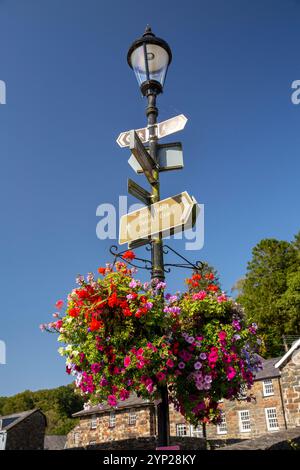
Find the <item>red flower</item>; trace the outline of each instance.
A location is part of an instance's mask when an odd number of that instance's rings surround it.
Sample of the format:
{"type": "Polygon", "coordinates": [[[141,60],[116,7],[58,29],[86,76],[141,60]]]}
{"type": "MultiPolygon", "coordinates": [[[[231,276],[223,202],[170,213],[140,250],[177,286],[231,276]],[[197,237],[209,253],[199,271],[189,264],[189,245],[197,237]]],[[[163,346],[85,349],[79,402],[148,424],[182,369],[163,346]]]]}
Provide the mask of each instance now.
{"type": "Polygon", "coordinates": [[[131,260],[135,259],[136,256],[134,252],[130,250],[126,251],[122,256],[123,258],[127,260],[131,260]]]}
{"type": "Polygon", "coordinates": [[[71,308],[68,312],[68,313],[70,316],[75,318],[78,317],[78,316],[80,312],[79,308],[75,307],[71,308]]]}
{"type": "Polygon", "coordinates": [[[201,280],[202,276],[198,273],[197,273],[193,275],[192,278],[193,280],[198,281],[196,280],[201,280]]]}
{"type": "Polygon", "coordinates": [[[207,291],[208,290],[212,292],[216,292],[218,291],[218,287],[216,285],[212,284],[211,284],[207,287],[207,291]]]}
{"type": "Polygon", "coordinates": [[[76,293],[79,298],[79,299],[83,300],[89,297],[90,294],[87,289],[78,289],[77,288],[76,293]]]}
{"type": "Polygon", "coordinates": [[[207,273],[205,276],[206,279],[210,280],[214,280],[214,274],[212,273],[207,273]]]}
{"type": "Polygon", "coordinates": [[[116,292],[113,292],[111,296],[108,299],[108,303],[109,307],[113,308],[114,307],[119,305],[119,303],[120,303],[118,298],[116,292]]]}
{"type": "Polygon", "coordinates": [[[94,318],[93,318],[89,326],[91,331],[95,331],[101,328],[103,325],[102,321],[99,321],[94,318]]]}
{"type": "Polygon", "coordinates": [[[106,271],[106,268],[102,267],[99,267],[98,270],[99,274],[104,275],[105,275],[106,271]]]}

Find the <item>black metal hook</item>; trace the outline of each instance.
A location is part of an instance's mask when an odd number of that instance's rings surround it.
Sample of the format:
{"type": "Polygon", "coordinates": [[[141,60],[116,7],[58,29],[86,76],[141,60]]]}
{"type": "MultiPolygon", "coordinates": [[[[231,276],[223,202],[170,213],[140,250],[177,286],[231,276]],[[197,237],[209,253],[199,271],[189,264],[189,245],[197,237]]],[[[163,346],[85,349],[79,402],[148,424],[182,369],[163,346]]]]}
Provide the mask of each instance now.
{"type": "MultiPolygon", "coordinates": [[[[194,263],[191,262],[186,258],[168,245],[163,245],[163,253],[168,255],[169,251],[173,253],[185,262],[183,263],[164,263],[164,267],[163,269],[165,273],[170,273],[172,267],[177,268],[192,269],[197,271],[201,271],[204,267],[205,263],[198,261],[194,263]]],[[[118,248],[116,245],[112,245],[109,250],[114,257],[113,267],[114,266],[118,258],[122,260],[131,266],[139,269],[152,270],[152,262],[151,260],[138,257],[134,257],[134,262],[123,257],[123,254],[129,250],[124,250],[118,253],[118,248]],[[136,262],[140,262],[142,264],[136,264],[136,262]]],[[[151,241],[146,246],[147,251],[152,251],[151,241]]]]}

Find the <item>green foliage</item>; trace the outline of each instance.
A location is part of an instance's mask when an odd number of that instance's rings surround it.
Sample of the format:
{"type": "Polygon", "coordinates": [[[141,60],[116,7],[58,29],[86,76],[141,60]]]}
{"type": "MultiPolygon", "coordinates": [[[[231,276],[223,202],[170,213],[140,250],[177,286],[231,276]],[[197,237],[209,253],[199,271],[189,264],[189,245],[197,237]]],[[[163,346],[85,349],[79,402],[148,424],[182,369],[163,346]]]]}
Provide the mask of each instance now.
{"type": "Polygon", "coordinates": [[[300,258],[300,231],[293,242],[281,241],[274,239],[263,239],[254,248],[252,252],[252,259],[248,264],[246,276],[238,285],[239,294],[237,300],[245,309],[248,319],[258,323],[265,343],[267,356],[279,356],[283,351],[282,334],[300,334],[299,311],[299,288],[300,282],[299,278],[300,258]]]}
{"type": "Polygon", "coordinates": [[[46,415],[48,424],[46,434],[52,434],[65,435],[77,424],[77,420],[75,420],[71,417],[73,413],[80,411],[83,407],[83,400],[79,395],[75,393],[73,385],[59,387],[54,389],[47,389],[34,392],[28,390],[10,397],[0,397],[0,415],[6,415],[36,408],[40,408],[46,415]]]}

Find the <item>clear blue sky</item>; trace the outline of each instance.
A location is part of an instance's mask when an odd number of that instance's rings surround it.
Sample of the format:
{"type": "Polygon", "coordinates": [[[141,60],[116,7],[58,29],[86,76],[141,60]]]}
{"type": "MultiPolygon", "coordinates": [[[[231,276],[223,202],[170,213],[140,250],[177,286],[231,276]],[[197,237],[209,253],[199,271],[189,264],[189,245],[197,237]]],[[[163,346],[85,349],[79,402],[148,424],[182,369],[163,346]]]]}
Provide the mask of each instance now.
{"type": "MultiPolygon", "coordinates": [[[[207,260],[219,270],[224,288],[228,290],[244,273],[254,245],[262,238],[269,237],[291,240],[299,229],[300,107],[291,103],[291,83],[300,77],[299,47],[300,37],[300,2],[295,0],[210,0],[162,1],[34,0],[0,0],[0,33],[1,55],[0,77],[7,85],[7,104],[0,106],[1,192],[0,270],[1,286],[0,338],[7,343],[7,366],[0,365],[0,395],[8,395],[27,389],[49,388],[68,382],[63,360],[58,357],[56,337],[39,333],[38,324],[50,320],[55,301],[73,288],[76,274],[93,271],[107,260],[110,241],[99,241],[96,236],[96,207],[103,202],[117,203],[119,195],[126,195],[126,177],[135,177],[127,163],[128,151],[120,149],[114,142],[120,131],[145,126],[145,101],[141,98],[135,78],[126,61],[127,50],[132,41],[142,33],[147,23],[151,24],[154,32],[168,41],[173,50],[173,59],[166,82],[165,92],[159,99],[160,121],[184,112],[189,120],[185,130],[169,139],[183,141],[185,170],[162,175],[162,196],[166,197],[187,190],[205,205],[205,247],[199,252],[187,252],[190,258],[207,260]]],[[[168,280],[170,288],[180,288],[184,272],[173,271],[168,280]]],[[[184,241],[175,241],[172,246],[184,250],[184,241]]],[[[136,177],[141,185],[143,177],[136,177]]]]}

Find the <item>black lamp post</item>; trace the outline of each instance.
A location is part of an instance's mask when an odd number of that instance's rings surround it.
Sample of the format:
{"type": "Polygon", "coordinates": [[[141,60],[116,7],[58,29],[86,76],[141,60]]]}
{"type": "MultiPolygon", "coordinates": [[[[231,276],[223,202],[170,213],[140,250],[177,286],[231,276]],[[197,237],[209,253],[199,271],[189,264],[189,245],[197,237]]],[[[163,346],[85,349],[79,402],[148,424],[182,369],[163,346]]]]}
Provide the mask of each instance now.
{"type": "MultiPolygon", "coordinates": [[[[149,153],[154,160],[158,165],[156,127],[158,112],[156,105],[156,96],[162,92],[164,83],[169,65],[172,59],[172,54],[169,45],[162,39],[155,36],[148,25],[142,37],[133,42],[127,54],[127,60],[129,65],[134,71],[141,90],[142,94],[147,97],[148,102],[146,110],[149,134],[149,153]]],[[[161,402],[158,406],[158,441],[159,446],[165,446],[169,445],[169,418],[168,395],[167,385],[160,387],[161,402]]],[[[165,280],[164,271],[163,250],[162,237],[159,235],[152,240],[152,279],[157,278],[161,280],[165,280]]],[[[155,182],[151,184],[152,188],[152,203],[157,203],[160,199],[159,170],[155,170],[154,173],[155,182]]]]}

